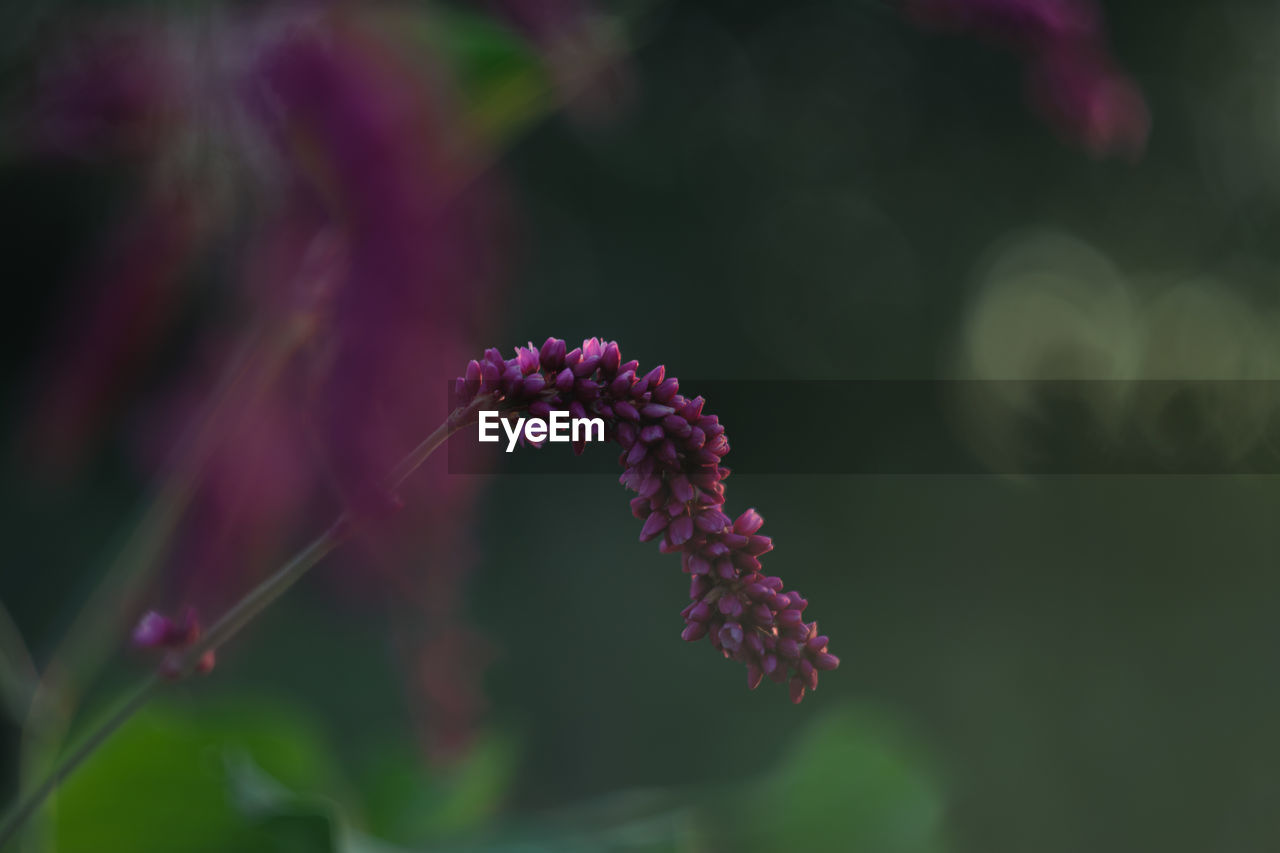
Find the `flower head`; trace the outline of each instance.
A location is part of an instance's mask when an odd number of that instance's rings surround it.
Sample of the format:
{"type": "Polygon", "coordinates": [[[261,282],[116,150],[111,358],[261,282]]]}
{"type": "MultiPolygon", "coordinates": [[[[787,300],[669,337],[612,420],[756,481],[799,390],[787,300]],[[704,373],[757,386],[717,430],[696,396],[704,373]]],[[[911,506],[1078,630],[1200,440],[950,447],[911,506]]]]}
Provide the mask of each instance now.
{"type": "MultiPolygon", "coordinates": [[[[194,608],[186,607],[179,621],[175,621],[155,611],[149,611],[141,618],[132,635],[133,644],[140,648],[157,648],[169,650],[163,659],[159,670],[162,677],[173,680],[182,677],[182,653],[198,641],[203,633],[194,608]]],[[[195,673],[206,674],[212,670],[215,664],[215,652],[211,649],[201,655],[194,668],[195,673]]]]}
{"type": "MultiPolygon", "coordinates": [[[[731,471],[721,463],[731,447],[717,416],[704,412],[704,398],[681,395],[677,378],[667,376],[662,365],[642,374],[636,361],[623,362],[617,343],[592,338],[570,351],[563,340],[549,338],[541,347],[518,348],[515,357],[505,360],[496,348],[468,364],[465,375],[457,380],[456,391],[460,404],[470,404],[485,394],[504,409],[526,409],[538,418],[563,409],[577,417],[596,416],[605,419],[606,435],[621,445],[622,484],[638,495],[631,502],[632,513],[643,522],[640,541],[658,541],[662,553],[680,553],[684,571],[691,576],[690,603],[682,612],[686,642],[707,638],[723,656],[745,664],[752,690],[765,678],[789,684],[792,701],[799,702],[807,690],[817,689],[819,671],[835,669],[840,661],[828,651],[828,640],[804,614],[809,602],[796,591],[785,591],[782,579],[764,574],[760,558],[774,547],[770,538],[759,533],[764,519],[752,508],[733,519],[724,513],[724,483],[731,471]]],[[[583,443],[575,443],[575,452],[582,453],[583,443]]]]}

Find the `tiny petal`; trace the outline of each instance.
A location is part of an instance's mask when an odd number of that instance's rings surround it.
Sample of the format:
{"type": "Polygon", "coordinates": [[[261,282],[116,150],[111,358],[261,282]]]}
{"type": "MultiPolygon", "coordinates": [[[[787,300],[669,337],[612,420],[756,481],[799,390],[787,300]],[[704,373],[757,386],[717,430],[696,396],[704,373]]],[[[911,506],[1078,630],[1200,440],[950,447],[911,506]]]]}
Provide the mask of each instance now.
{"type": "Polygon", "coordinates": [[[640,541],[645,542],[650,541],[658,536],[666,527],[668,523],[668,516],[664,513],[654,513],[646,519],[640,535],[640,541]]]}
{"type": "Polygon", "coordinates": [[[743,607],[741,602],[737,596],[733,594],[729,594],[721,597],[718,603],[718,609],[721,614],[728,618],[736,621],[743,612],[743,607]]]}
{"type": "Polygon", "coordinates": [[[671,491],[674,498],[682,502],[686,502],[692,499],[695,493],[694,488],[686,476],[682,474],[675,477],[671,483],[671,491]]]}
{"type": "Polygon", "coordinates": [[[687,624],[681,634],[682,639],[688,642],[695,641],[701,639],[707,635],[709,629],[707,623],[697,622],[687,624]]]}
{"type": "MultiPolygon", "coordinates": [[[[650,475],[642,482],[638,492],[642,496],[651,497],[663,488],[663,480],[658,475],[650,475]]],[[[636,444],[637,447],[643,447],[643,445],[636,444]]]]}
{"type": "Polygon", "coordinates": [[[621,359],[619,345],[615,342],[610,342],[605,346],[601,355],[600,366],[603,371],[609,374],[615,373],[620,365],[621,359]]]}
{"type": "Polygon", "coordinates": [[[827,671],[836,669],[840,662],[838,657],[829,653],[819,653],[813,657],[813,665],[816,669],[827,671]]]}
{"type": "Polygon", "coordinates": [[[653,389],[653,399],[660,403],[666,404],[671,401],[678,391],[678,381],[673,377],[664,380],[653,389]]]}
{"type": "Polygon", "coordinates": [[[692,428],[686,420],[678,415],[674,414],[663,418],[662,425],[665,431],[674,437],[682,439],[687,437],[691,434],[692,428]]]}
{"type": "Polygon", "coordinates": [[[678,459],[678,454],[674,445],[670,439],[665,439],[655,447],[655,455],[659,460],[668,464],[674,464],[678,459]]]}
{"type": "Polygon", "coordinates": [[[703,397],[699,396],[686,402],[681,408],[680,414],[688,421],[695,421],[700,417],[705,401],[703,397]]]}
{"type": "Polygon", "coordinates": [[[722,646],[727,650],[731,652],[735,651],[740,647],[743,640],[743,629],[739,624],[732,622],[727,622],[718,630],[718,637],[722,646]]]}
{"type": "Polygon", "coordinates": [[[695,522],[699,529],[709,533],[715,533],[723,530],[723,525],[721,521],[721,514],[715,511],[707,511],[709,512],[700,513],[695,517],[695,522]]]}
{"type": "Polygon", "coordinates": [[[139,621],[132,634],[132,641],[135,646],[146,648],[156,647],[169,644],[171,638],[176,631],[170,619],[154,611],[148,611],[139,621]]]}
{"type": "Polygon", "coordinates": [[[481,389],[486,390],[496,390],[500,381],[502,373],[502,369],[492,362],[487,360],[481,365],[481,389]]]}
{"type": "Polygon", "coordinates": [[[733,523],[733,528],[735,533],[746,535],[755,533],[760,529],[763,524],[764,520],[754,508],[744,511],[733,523]]]}
{"type": "Polygon", "coordinates": [[[546,381],[544,376],[539,373],[535,373],[526,377],[523,381],[521,387],[521,393],[526,396],[532,396],[541,392],[546,386],[546,381]]]}
{"type": "Polygon", "coordinates": [[[672,543],[679,545],[689,541],[693,537],[694,528],[693,521],[691,517],[687,515],[681,515],[672,521],[668,532],[672,543]]]}
{"type": "Polygon", "coordinates": [[[562,366],[567,344],[563,340],[549,337],[542,346],[539,353],[540,364],[547,370],[557,370],[562,366]]]}
{"type": "Polygon", "coordinates": [[[648,452],[647,446],[637,441],[632,447],[627,456],[626,463],[631,466],[634,466],[644,459],[648,452]]]}
{"type": "Polygon", "coordinates": [[[790,609],[785,609],[778,612],[775,618],[778,624],[781,626],[791,627],[800,624],[803,620],[802,614],[798,610],[790,609]]]}
{"type": "Polygon", "coordinates": [[[537,351],[531,345],[527,348],[517,348],[517,360],[522,373],[526,375],[530,374],[537,370],[539,366],[539,356],[537,351]]]}
{"type": "Polygon", "coordinates": [[[629,392],[635,380],[634,370],[627,370],[618,374],[609,385],[609,389],[612,394],[619,397],[629,392]]]}

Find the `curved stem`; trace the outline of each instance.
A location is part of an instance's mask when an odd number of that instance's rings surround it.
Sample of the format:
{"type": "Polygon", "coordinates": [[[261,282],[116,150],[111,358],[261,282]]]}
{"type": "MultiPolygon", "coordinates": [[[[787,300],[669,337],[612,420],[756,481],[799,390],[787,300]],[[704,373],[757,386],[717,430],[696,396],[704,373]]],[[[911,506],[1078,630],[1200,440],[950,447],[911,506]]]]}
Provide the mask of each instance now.
{"type": "MultiPolygon", "coordinates": [[[[202,656],[224,644],[291,587],[313,567],[350,537],[355,527],[355,520],[344,512],[322,533],[299,551],[274,573],[251,590],[229,610],[197,641],[181,653],[177,663],[177,677],[183,677],[193,672],[202,656]]],[[[77,746],[60,760],[40,784],[21,797],[0,824],[0,848],[9,841],[64,779],[143,706],[164,682],[154,673],[143,680],[112,714],[92,729],[77,746]]],[[[482,406],[491,400],[486,396],[452,412],[437,429],[395,466],[388,478],[390,488],[398,487],[454,432],[471,421],[482,406]]]]}

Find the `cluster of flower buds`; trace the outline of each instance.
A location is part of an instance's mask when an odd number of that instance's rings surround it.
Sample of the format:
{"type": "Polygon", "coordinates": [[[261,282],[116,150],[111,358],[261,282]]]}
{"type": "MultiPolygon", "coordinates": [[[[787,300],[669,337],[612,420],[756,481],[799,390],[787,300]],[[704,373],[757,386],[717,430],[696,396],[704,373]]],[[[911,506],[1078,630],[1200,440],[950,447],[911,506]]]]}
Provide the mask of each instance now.
{"type": "Polygon", "coordinates": [[[642,374],[636,361],[623,362],[617,343],[590,339],[570,351],[563,340],[550,338],[540,347],[517,348],[515,357],[505,360],[497,349],[487,349],[483,359],[471,361],[455,386],[459,404],[465,406],[485,394],[504,410],[524,409],[544,419],[554,410],[567,410],[575,418],[601,417],[606,425],[606,436],[621,445],[622,484],[639,495],[630,502],[634,516],[644,521],[640,541],[658,540],[662,553],[681,553],[684,571],[691,576],[690,603],[682,613],[686,624],[682,637],[689,642],[706,637],[723,656],[746,664],[752,690],[765,678],[789,684],[792,701],[799,702],[807,690],[816,689],[819,671],[835,669],[840,661],[827,650],[827,637],[819,634],[816,622],[805,622],[806,601],[797,591],[784,592],[782,579],[763,574],[760,557],[773,548],[770,538],[757,533],[764,520],[750,508],[735,520],[723,513],[724,481],[731,471],[721,463],[730,446],[717,416],[705,413],[703,397],[686,398],[661,366],[642,374]]]}
{"type": "MultiPolygon", "coordinates": [[[[176,621],[155,611],[150,611],[143,615],[132,634],[133,644],[140,648],[154,648],[167,650],[159,669],[161,677],[173,680],[182,677],[182,660],[184,652],[200,639],[202,631],[194,608],[187,607],[183,612],[180,620],[176,621]]],[[[213,669],[215,662],[215,652],[211,649],[202,654],[193,670],[205,675],[213,669]]]]}

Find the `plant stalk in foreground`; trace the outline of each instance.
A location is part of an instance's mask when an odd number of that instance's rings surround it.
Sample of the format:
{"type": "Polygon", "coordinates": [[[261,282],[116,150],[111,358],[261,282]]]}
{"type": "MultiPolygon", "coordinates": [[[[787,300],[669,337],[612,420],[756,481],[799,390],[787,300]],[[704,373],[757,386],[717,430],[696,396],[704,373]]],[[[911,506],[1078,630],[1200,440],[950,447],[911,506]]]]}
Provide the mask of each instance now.
{"type": "MultiPolygon", "coordinates": [[[[828,651],[828,640],[804,614],[809,603],[797,590],[785,591],[781,578],[764,574],[761,558],[774,549],[771,538],[759,533],[764,519],[752,508],[733,518],[723,513],[729,443],[718,417],[705,412],[703,397],[686,398],[661,365],[642,374],[636,361],[623,362],[617,343],[592,338],[570,351],[563,340],[550,338],[540,347],[517,348],[515,357],[506,360],[496,348],[470,363],[454,389],[459,404],[446,421],[393,469],[385,483],[391,493],[456,430],[476,419],[480,409],[526,410],[537,419],[564,410],[576,418],[599,417],[607,437],[621,445],[622,484],[638,495],[631,502],[632,515],[643,521],[640,541],[658,540],[661,552],[681,554],[683,571],[690,576],[690,602],[682,612],[685,641],[707,639],[721,656],[746,665],[748,686],[754,690],[765,678],[788,685],[791,700],[797,703],[818,686],[820,671],[836,670],[840,660],[828,651]]],[[[177,649],[119,710],[96,728],[17,806],[0,829],[0,845],[10,838],[66,776],[142,705],[165,676],[182,677],[212,665],[210,655],[301,578],[313,566],[350,537],[359,518],[344,512],[332,526],[236,604],[201,638],[193,618],[177,649]]],[[[575,442],[575,451],[582,452],[585,440],[575,442]]]]}
{"type": "MultiPolygon", "coordinates": [[[[321,534],[298,552],[273,574],[255,587],[227,612],[201,637],[181,652],[169,674],[180,678],[195,671],[204,655],[215,650],[230,639],[291,587],[326,556],[350,538],[356,526],[356,519],[344,512],[321,534]]],[[[75,747],[62,757],[39,785],[22,795],[0,825],[0,849],[9,842],[64,779],[143,706],[167,680],[153,672],[140,682],[131,693],[109,716],[92,728],[75,747]]],[[[450,435],[469,422],[490,398],[482,397],[453,411],[443,424],[400,461],[388,477],[387,486],[393,490],[401,485],[450,435]]]]}

